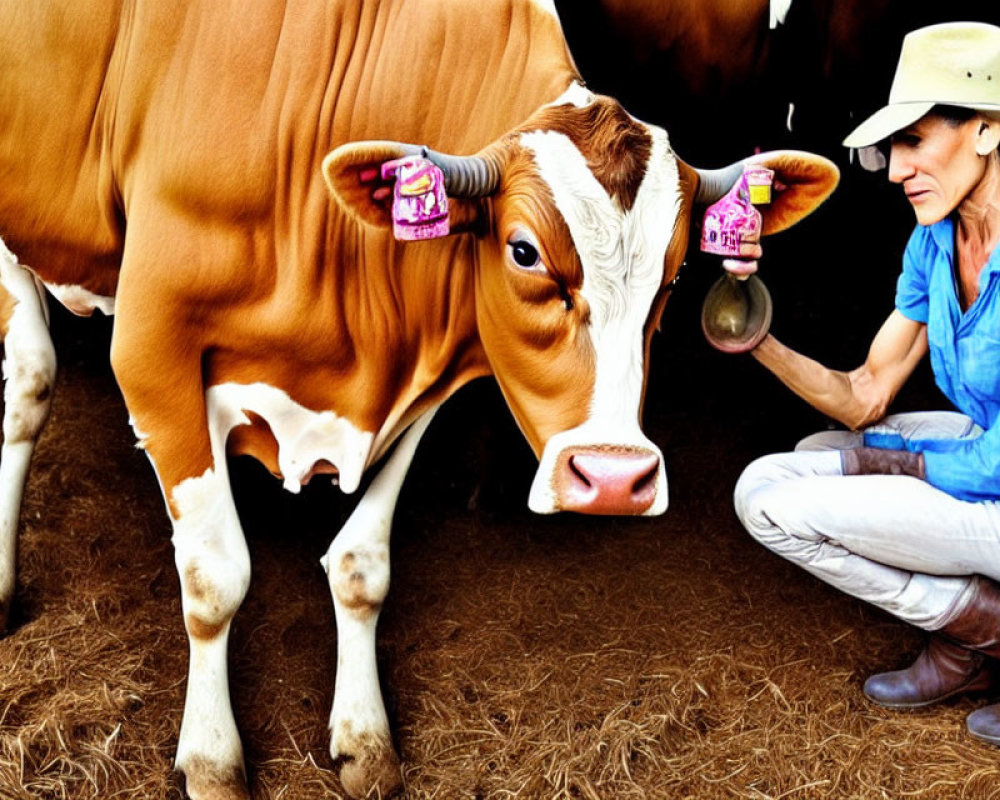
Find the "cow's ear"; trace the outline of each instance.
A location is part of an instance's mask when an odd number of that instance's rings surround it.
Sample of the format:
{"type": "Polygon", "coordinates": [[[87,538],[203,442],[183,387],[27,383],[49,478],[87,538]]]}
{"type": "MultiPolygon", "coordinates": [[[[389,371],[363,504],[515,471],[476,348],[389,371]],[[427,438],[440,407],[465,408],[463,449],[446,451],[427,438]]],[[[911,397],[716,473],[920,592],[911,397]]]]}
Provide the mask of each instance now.
{"type": "Polygon", "coordinates": [[[484,227],[487,210],[482,199],[494,193],[499,180],[499,167],[496,157],[457,157],[434,152],[415,145],[389,141],[363,141],[342,145],[327,155],[323,162],[322,171],[333,199],[349,216],[369,225],[384,228],[392,227],[393,177],[382,178],[382,164],[401,158],[419,155],[427,157],[447,173],[449,184],[449,216],[452,233],[481,231],[484,227]]]}
{"type": "Polygon", "coordinates": [[[334,201],[350,216],[366,224],[381,227],[391,227],[392,181],[382,179],[381,164],[411,154],[411,147],[397,142],[385,141],[364,141],[342,145],[328,154],[322,164],[323,174],[334,201]]]}
{"type": "Polygon", "coordinates": [[[747,160],[751,163],[759,163],[775,171],[771,204],[757,206],[763,217],[763,236],[779,232],[793,225],[816,209],[835,189],[839,181],[839,171],[836,165],[824,157],[803,151],[784,150],[763,153],[747,160]]]}

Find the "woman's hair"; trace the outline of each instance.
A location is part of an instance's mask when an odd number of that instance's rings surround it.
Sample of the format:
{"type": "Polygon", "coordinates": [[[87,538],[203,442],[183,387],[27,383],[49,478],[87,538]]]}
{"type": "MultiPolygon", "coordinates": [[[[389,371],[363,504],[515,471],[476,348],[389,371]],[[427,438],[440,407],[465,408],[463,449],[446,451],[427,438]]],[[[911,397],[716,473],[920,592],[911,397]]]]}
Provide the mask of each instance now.
{"type": "Polygon", "coordinates": [[[937,104],[928,112],[928,116],[934,116],[944,121],[952,127],[958,127],[979,114],[979,112],[974,109],[964,107],[941,104],[937,104]]]}

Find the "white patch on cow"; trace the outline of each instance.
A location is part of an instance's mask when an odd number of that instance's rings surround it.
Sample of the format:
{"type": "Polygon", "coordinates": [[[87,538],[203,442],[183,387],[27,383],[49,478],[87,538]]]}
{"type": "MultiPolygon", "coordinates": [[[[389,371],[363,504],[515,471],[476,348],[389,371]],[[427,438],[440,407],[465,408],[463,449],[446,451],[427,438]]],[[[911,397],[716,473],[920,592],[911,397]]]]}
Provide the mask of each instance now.
{"type": "Polygon", "coordinates": [[[98,295],[76,285],[47,284],[46,287],[63,306],[73,313],[79,316],[91,316],[95,310],[101,311],[104,315],[109,316],[113,315],[115,311],[115,298],[98,295]]]}
{"type": "Polygon", "coordinates": [[[770,0],[770,29],[776,29],[778,25],[784,23],[789,9],[793,0],[770,0]]]}
{"type": "Polygon", "coordinates": [[[795,104],[791,101],[788,106],[788,110],[786,118],[786,127],[789,132],[792,132],[793,128],[793,118],[795,110],[795,104]]]}
{"type": "Polygon", "coordinates": [[[16,258],[0,240],[0,282],[15,302],[4,339],[3,377],[5,381],[4,443],[27,441],[34,442],[48,415],[49,399],[55,378],[56,358],[47,323],[47,308],[43,289],[33,272],[17,262],[16,258]]]}
{"type": "Polygon", "coordinates": [[[132,427],[136,440],[136,445],[137,449],[143,450],[147,449],[148,434],[139,428],[134,417],[130,415],[127,423],[132,427]]]}
{"type": "Polygon", "coordinates": [[[592,104],[595,99],[595,95],[585,86],[577,81],[573,81],[563,94],[551,103],[548,106],[572,105],[578,108],[583,108],[592,104]]]}
{"type": "Polygon", "coordinates": [[[21,264],[0,239],[0,282],[15,301],[4,337],[3,375],[4,379],[3,444],[0,453],[0,628],[7,622],[1,615],[9,608],[15,586],[17,532],[23,491],[32,454],[39,435],[48,417],[56,371],[56,357],[47,325],[47,308],[43,289],[34,274],[21,264]]]}
{"type": "Polygon", "coordinates": [[[231,707],[228,682],[227,651],[229,625],[248,588],[250,576],[250,558],[231,494],[224,453],[218,469],[209,468],[203,475],[185,480],[174,488],[172,499],[177,510],[172,539],[175,551],[175,562],[182,586],[182,608],[186,621],[193,617],[221,628],[217,635],[207,638],[189,635],[189,669],[185,702],[175,761],[177,767],[185,772],[207,763],[219,770],[243,769],[242,747],[231,707]],[[198,583],[192,586],[192,574],[198,583]]]}
{"type": "Polygon", "coordinates": [[[374,434],[360,430],[349,421],[329,411],[316,412],[299,405],[283,391],[263,383],[244,384],[226,383],[211,387],[206,394],[209,414],[213,430],[224,437],[236,426],[250,423],[246,412],[256,414],[267,422],[278,444],[278,466],[284,478],[284,488],[297,494],[318,463],[325,461],[337,467],[340,487],[345,493],[353,493],[358,487],[373,450],[374,434]]]}
{"type": "Polygon", "coordinates": [[[559,20],[558,12],[554,0],[529,0],[535,5],[551,15],[558,20],[559,20]]]}
{"type": "Polygon", "coordinates": [[[655,296],[662,285],[666,250],[672,238],[681,200],[677,165],[664,130],[649,126],[653,144],[648,166],[632,209],[625,211],[608,195],[587,166],[585,158],[565,135],[547,130],[522,135],[522,144],[533,153],[540,176],[548,185],[571,234],[583,267],[584,279],[581,291],[590,308],[589,334],[595,350],[595,384],[588,420],[579,427],[558,434],[547,441],[529,497],[529,508],[542,514],[558,510],[552,480],[559,453],[568,446],[593,445],[619,445],[645,448],[660,456],[656,499],[646,514],[661,514],[667,507],[667,483],[659,449],[643,434],[638,424],[644,374],[644,328],[655,296]]]}

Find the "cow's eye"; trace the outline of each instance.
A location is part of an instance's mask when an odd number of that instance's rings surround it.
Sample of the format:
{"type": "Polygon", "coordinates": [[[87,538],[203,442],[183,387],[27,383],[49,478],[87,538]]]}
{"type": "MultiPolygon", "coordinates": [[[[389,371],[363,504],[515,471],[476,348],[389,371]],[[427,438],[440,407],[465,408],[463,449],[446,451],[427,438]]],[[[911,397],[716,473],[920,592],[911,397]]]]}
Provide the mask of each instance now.
{"type": "Polygon", "coordinates": [[[508,245],[512,260],[519,267],[523,269],[538,269],[540,262],[540,256],[538,250],[528,241],[522,239],[509,242],[508,245]]]}

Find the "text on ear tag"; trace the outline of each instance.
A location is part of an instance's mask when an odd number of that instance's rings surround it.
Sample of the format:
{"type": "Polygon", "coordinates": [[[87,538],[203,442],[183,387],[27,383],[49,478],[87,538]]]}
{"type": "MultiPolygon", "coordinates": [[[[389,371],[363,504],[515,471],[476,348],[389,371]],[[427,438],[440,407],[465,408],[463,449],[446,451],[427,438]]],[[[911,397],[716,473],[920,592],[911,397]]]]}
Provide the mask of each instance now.
{"type": "Polygon", "coordinates": [[[383,180],[395,177],[392,206],[393,233],[396,239],[403,241],[416,241],[443,237],[449,234],[448,202],[443,173],[434,163],[420,156],[411,156],[382,163],[381,172],[383,180]]]}

